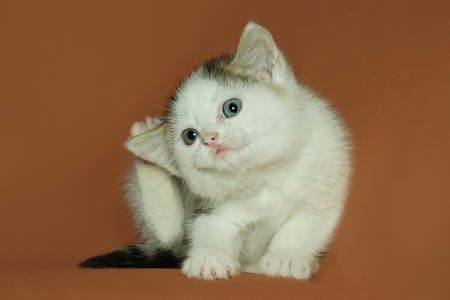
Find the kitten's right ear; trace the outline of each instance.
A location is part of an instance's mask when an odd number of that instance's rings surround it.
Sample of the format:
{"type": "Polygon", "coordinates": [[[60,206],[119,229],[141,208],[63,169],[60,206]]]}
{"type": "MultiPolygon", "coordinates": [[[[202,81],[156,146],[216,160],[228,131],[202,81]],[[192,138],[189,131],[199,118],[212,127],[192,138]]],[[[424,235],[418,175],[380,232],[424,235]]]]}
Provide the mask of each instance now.
{"type": "Polygon", "coordinates": [[[253,22],[249,22],[243,30],[235,56],[231,64],[236,65],[253,70],[267,82],[273,82],[273,72],[276,64],[279,58],[279,52],[271,35],[265,28],[253,22]]]}
{"type": "Polygon", "coordinates": [[[252,70],[266,82],[271,82],[280,83],[288,79],[291,83],[296,81],[290,68],[281,52],[276,45],[269,31],[263,27],[253,22],[249,22],[244,29],[242,34],[235,55],[230,65],[252,70]]]}
{"type": "Polygon", "coordinates": [[[143,159],[156,164],[168,170],[173,175],[178,175],[170,146],[170,139],[169,124],[167,122],[155,129],[138,135],[131,138],[124,144],[126,148],[135,155],[143,159]]]}

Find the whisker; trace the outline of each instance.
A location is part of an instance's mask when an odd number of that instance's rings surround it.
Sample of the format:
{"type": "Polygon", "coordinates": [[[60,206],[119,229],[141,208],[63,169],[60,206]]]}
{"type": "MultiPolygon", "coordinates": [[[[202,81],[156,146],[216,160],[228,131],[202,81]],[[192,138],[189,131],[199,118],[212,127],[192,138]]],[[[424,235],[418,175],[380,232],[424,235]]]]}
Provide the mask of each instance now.
{"type": "MultiPolygon", "coordinates": [[[[166,106],[161,106],[151,101],[147,100],[144,98],[134,93],[128,92],[129,94],[146,103],[161,109],[165,110],[166,108],[166,106]]],[[[165,104],[165,103],[158,98],[152,93],[150,91],[150,94],[153,98],[157,100],[158,103],[166,105],[165,104]]]]}

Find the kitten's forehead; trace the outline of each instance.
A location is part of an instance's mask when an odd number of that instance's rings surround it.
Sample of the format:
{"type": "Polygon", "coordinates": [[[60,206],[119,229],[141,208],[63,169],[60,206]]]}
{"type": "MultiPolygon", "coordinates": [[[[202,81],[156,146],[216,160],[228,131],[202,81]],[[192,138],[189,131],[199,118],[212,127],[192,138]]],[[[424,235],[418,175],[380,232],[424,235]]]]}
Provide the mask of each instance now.
{"type": "Polygon", "coordinates": [[[204,78],[203,76],[191,76],[177,91],[173,101],[170,106],[170,115],[176,120],[197,120],[215,118],[218,105],[232,96],[236,96],[237,88],[229,85],[225,85],[221,84],[216,80],[204,78]]]}
{"type": "Polygon", "coordinates": [[[211,60],[193,72],[179,87],[170,103],[168,113],[173,118],[179,118],[181,114],[189,114],[185,117],[194,117],[192,114],[199,118],[203,113],[210,114],[212,108],[216,107],[219,102],[227,100],[231,97],[237,97],[239,93],[243,88],[260,83],[257,77],[246,71],[229,65],[231,57],[222,57],[211,60]]]}
{"type": "MultiPolygon", "coordinates": [[[[283,98],[285,91],[281,86],[271,82],[266,82],[252,70],[234,66],[230,63],[234,57],[221,57],[212,59],[196,70],[182,82],[168,106],[167,115],[173,123],[183,122],[187,120],[196,121],[197,124],[211,121],[217,117],[218,109],[224,102],[232,98],[239,98],[253,91],[252,95],[263,93],[269,93],[283,98]]],[[[189,124],[181,124],[184,126],[189,126],[189,124]]],[[[196,124],[190,124],[192,126],[196,124]]]]}

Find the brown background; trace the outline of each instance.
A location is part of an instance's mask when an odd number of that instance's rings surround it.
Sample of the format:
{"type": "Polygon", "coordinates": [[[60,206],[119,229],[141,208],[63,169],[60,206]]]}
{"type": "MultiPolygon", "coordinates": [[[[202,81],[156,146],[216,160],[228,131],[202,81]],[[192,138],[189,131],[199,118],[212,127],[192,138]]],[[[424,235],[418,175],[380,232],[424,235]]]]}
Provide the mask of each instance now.
{"type": "Polygon", "coordinates": [[[450,1],[371,1],[367,0],[319,1],[159,1],[2,1],[0,5],[0,185],[0,299],[207,299],[297,298],[302,299],[398,299],[400,294],[409,299],[450,299],[450,238],[450,1]],[[328,99],[346,120],[353,134],[355,173],[345,213],[330,249],[324,258],[319,272],[308,282],[245,274],[231,281],[203,282],[185,279],[178,270],[80,270],[75,265],[85,258],[137,240],[123,201],[121,185],[130,157],[122,147],[131,124],[147,115],[161,116],[164,105],[180,80],[209,57],[233,51],[244,25],[251,19],[267,27],[293,67],[300,80],[328,99]]]}

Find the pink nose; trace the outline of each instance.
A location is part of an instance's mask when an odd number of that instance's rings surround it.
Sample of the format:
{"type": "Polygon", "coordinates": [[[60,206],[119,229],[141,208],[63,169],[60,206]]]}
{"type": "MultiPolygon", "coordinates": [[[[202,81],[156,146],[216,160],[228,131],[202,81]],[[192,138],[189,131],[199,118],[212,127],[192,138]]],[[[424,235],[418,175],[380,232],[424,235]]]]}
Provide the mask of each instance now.
{"type": "Polygon", "coordinates": [[[218,133],[214,132],[207,132],[209,133],[205,133],[203,137],[203,141],[204,145],[207,145],[211,147],[215,147],[215,140],[218,136],[218,133]]]}

